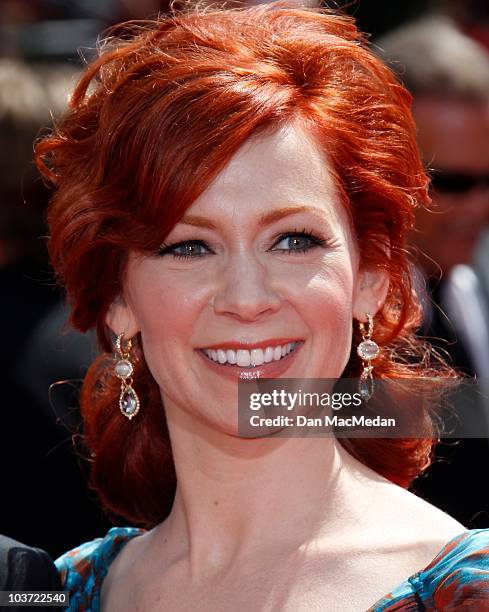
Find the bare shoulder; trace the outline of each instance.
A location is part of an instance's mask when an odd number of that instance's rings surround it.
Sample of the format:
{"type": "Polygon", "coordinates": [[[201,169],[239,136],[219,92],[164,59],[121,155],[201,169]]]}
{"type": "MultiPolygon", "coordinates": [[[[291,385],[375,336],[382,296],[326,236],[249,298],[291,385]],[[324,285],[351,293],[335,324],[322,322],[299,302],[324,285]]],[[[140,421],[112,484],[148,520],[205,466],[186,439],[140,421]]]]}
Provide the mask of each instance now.
{"type": "MultiPolygon", "coordinates": [[[[100,608],[102,612],[109,609],[116,609],[127,604],[127,600],[128,594],[122,585],[130,586],[131,582],[130,578],[135,578],[139,575],[140,569],[145,567],[145,559],[148,547],[152,539],[152,529],[128,541],[111,564],[108,572],[102,584],[100,608]]],[[[134,607],[132,609],[136,610],[138,608],[134,607]]]]}
{"type": "Polygon", "coordinates": [[[376,601],[411,576],[429,565],[452,539],[466,531],[466,527],[446,513],[414,494],[384,479],[379,479],[370,482],[370,487],[365,488],[363,495],[368,498],[368,503],[363,508],[363,515],[353,528],[341,538],[341,546],[334,557],[334,562],[328,566],[328,572],[340,571],[339,580],[343,580],[342,589],[349,589],[352,584],[362,584],[364,589],[368,588],[367,582],[375,575],[375,587],[369,594],[371,601],[376,601]],[[342,549],[346,553],[342,564],[342,549]],[[367,573],[364,568],[370,568],[367,573]]]}
{"type": "Polygon", "coordinates": [[[352,478],[349,487],[362,507],[361,517],[357,524],[362,533],[371,546],[371,550],[382,552],[397,552],[403,556],[412,557],[421,562],[425,560],[430,561],[449,541],[467,530],[465,526],[445,512],[413,493],[394,483],[349,455],[340,448],[344,464],[349,466],[349,473],[352,478]]]}
{"type": "Polygon", "coordinates": [[[465,526],[445,512],[409,491],[391,483],[378,485],[377,508],[382,522],[386,525],[391,524],[396,533],[396,539],[400,542],[412,542],[421,551],[425,550],[428,555],[432,553],[436,554],[440,549],[452,539],[467,530],[465,526]]]}

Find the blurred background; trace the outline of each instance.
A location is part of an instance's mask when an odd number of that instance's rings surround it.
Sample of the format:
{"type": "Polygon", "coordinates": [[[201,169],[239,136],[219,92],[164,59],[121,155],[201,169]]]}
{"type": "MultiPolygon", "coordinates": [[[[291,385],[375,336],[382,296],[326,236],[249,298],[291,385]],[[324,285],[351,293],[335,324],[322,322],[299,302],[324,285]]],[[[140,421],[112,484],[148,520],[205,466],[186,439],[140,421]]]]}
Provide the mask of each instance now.
{"type": "MultiPolygon", "coordinates": [[[[87,465],[78,444],[80,427],[77,409],[78,384],[97,350],[93,336],[74,333],[67,325],[68,310],[50,269],[47,256],[45,214],[48,195],[32,164],[32,142],[62,114],[84,62],[96,56],[97,39],[106,28],[129,19],[143,19],[168,10],[168,3],[155,0],[0,0],[0,301],[2,329],[1,372],[0,468],[1,474],[0,533],[48,551],[54,558],[71,547],[101,535],[114,523],[103,514],[86,485],[87,465]]],[[[400,3],[387,0],[360,0],[322,4],[354,15],[361,29],[371,34],[373,50],[389,63],[412,92],[421,150],[433,176],[432,194],[437,213],[420,216],[411,242],[421,250],[415,272],[426,315],[420,334],[427,336],[463,371],[489,381],[489,241],[486,231],[489,220],[489,3],[485,0],[412,0],[400,3]]],[[[489,527],[487,472],[489,465],[489,422],[478,440],[446,440],[437,448],[434,466],[414,483],[412,490],[458,519],[468,528],[489,527]]]]}

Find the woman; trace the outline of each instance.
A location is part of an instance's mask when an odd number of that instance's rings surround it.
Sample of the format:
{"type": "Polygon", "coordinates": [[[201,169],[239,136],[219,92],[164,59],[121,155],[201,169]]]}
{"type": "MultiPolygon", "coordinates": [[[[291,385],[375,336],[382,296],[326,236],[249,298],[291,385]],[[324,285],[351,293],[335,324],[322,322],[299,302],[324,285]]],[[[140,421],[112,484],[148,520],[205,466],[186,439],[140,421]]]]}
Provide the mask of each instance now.
{"type": "Polygon", "coordinates": [[[107,510],[147,529],[120,528],[61,557],[57,563],[73,609],[108,610],[384,610],[400,601],[409,608],[464,604],[488,605],[488,530],[470,530],[405,489],[429,464],[434,439],[241,438],[236,429],[236,383],[242,378],[336,378],[344,376],[386,377],[431,375],[425,360],[416,367],[413,354],[423,352],[413,339],[419,312],[411,290],[405,236],[412,223],[414,205],[428,205],[427,182],[417,151],[408,93],[369,51],[350,18],[333,13],[274,4],[245,10],[196,10],[141,24],[123,38],[111,41],[75,88],[69,113],[49,137],[37,144],[37,164],[56,187],[49,214],[51,256],[72,303],[74,325],[83,331],[96,326],[104,352],[88,373],[81,396],[87,443],[92,455],[92,482],[107,510]],[[361,339],[370,337],[382,349],[374,361],[361,361],[356,352],[361,339]]]}

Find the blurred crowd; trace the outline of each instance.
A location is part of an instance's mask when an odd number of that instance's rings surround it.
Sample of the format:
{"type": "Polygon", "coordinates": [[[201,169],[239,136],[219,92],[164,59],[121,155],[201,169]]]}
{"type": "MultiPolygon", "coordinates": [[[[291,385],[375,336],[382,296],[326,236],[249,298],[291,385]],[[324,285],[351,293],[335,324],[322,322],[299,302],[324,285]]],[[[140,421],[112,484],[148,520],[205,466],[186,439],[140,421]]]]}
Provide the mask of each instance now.
{"type": "MultiPolygon", "coordinates": [[[[141,19],[168,10],[168,3],[151,0],[1,0],[0,11],[0,276],[3,340],[0,354],[3,398],[0,443],[3,495],[0,511],[0,532],[48,551],[52,556],[104,533],[110,524],[86,486],[87,463],[76,443],[80,429],[76,396],[82,376],[97,350],[94,336],[75,333],[67,324],[69,313],[48,262],[45,213],[48,195],[32,164],[32,143],[66,108],[69,92],[80,71],[83,59],[95,53],[98,35],[112,25],[128,19],[141,19]]],[[[419,333],[427,337],[463,372],[489,382],[489,205],[489,5],[483,0],[435,2],[418,2],[334,3],[357,17],[363,29],[373,34],[372,45],[412,92],[421,151],[432,178],[433,211],[419,210],[412,246],[417,248],[416,287],[424,307],[424,321],[419,333]]],[[[480,438],[441,442],[434,465],[412,489],[471,528],[489,527],[489,499],[484,481],[489,462],[489,422],[482,422],[480,438]]],[[[487,404],[479,409],[489,415],[487,404]]]]}

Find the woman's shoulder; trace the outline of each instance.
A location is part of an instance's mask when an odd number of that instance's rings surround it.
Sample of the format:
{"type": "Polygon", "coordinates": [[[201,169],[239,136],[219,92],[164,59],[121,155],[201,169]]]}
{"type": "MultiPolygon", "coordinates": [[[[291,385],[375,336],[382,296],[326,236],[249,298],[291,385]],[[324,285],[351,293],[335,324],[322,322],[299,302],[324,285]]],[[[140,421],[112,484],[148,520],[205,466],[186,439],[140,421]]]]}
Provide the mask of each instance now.
{"type": "Polygon", "coordinates": [[[143,529],[128,527],[114,527],[109,530],[105,536],[86,542],[62,555],[55,562],[59,574],[63,589],[69,592],[70,602],[69,610],[98,610],[100,590],[103,581],[108,571],[110,565],[124,545],[133,538],[144,533],[143,529]]]}
{"type": "Polygon", "coordinates": [[[442,610],[471,609],[477,610],[489,609],[489,529],[475,529],[462,532],[449,541],[426,567],[409,578],[369,609],[369,612],[389,612],[404,609],[418,609],[421,602],[426,609],[442,610]]]}

